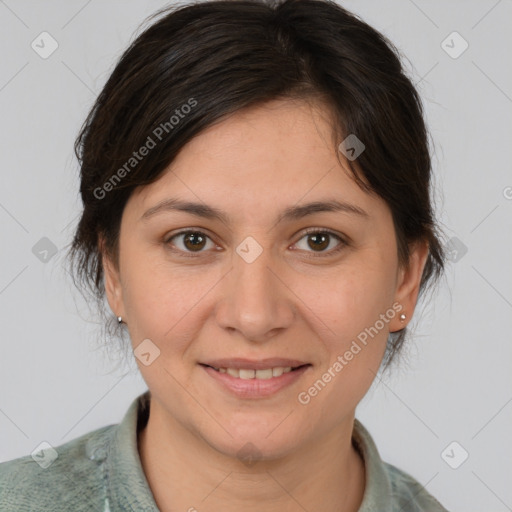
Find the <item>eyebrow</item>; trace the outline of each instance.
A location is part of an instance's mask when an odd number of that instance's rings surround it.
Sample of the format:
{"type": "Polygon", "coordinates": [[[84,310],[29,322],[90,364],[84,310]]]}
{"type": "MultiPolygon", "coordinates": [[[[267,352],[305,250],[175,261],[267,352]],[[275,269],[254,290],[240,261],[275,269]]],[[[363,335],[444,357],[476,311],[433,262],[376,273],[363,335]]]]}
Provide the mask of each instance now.
{"type": "MultiPolygon", "coordinates": [[[[178,211],[188,213],[205,219],[222,221],[225,225],[230,223],[229,216],[221,210],[205,204],[186,201],[175,198],[170,198],[162,201],[149,209],[139,219],[145,221],[158,214],[171,211],[178,211]]],[[[359,207],[349,203],[333,199],[324,201],[316,201],[296,206],[289,207],[279,214],[275,222],[275,224],[285,221],[299,220],[309,215],[322,212],[342,212],[354,214],[363,218],[368,218],[369,214],[359,207]]]]}

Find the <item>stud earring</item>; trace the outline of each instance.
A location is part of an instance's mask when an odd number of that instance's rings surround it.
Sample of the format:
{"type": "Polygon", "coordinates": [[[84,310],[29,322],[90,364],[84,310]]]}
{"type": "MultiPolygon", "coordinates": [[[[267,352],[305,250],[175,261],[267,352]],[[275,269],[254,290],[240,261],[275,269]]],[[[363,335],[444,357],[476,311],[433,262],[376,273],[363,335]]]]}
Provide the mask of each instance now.
{"type": "Polygon", "coordinates": [[[124,321],[122,321],[122,317],[120,316],[117,317],[118,324],[120,324],[124,321]]]}
{"type": "Polygon", "coordinates": [[[402,313],[399,318],[401,322],[405,321],[406,317],[406,315],[402,313]]]}

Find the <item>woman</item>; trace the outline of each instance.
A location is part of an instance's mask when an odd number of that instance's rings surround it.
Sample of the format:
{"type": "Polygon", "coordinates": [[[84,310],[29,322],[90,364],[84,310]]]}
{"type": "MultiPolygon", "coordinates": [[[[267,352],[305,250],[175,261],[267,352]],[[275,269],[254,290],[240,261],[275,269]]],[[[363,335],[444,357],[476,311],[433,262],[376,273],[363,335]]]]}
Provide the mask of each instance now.
{"type": "Polygon", "coordinates": [[[441,511],[445,510],[412,476],[382,461],[368,431],[355,417],[355,411],[381,366],[387,367],[397,357],[420,293],[442,273],[444,258],[430,199],[430,158],[420,99],[389,40],[336,4],[325,0],[287,0],[271,3],[255,0],[201,2],[167,11],[126,50],[93,107],[75,144],[81,167],[82,214],[70,253],[78,281],[90,285],[100,304],[106,296],[113,316],[130,335],[132,350],[149,391],[136,398],[120,424],[104,427],[59,446],[0,465],[0,510],[151,510],[358,511],[441,511]]]}

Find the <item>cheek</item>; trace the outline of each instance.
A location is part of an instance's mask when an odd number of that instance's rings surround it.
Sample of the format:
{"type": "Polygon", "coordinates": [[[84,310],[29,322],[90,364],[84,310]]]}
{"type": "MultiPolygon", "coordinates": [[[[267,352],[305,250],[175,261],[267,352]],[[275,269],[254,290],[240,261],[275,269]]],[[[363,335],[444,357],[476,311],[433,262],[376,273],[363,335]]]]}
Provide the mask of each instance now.
{"type": "Polygon", "coordinates": [[[360,264],[351,265],[323,280],[308,279],[308,288],[304,287],[305,281],[297,281],[295,289],[299,297],[307,297],[303,310],[309,319],[310,325],[326,355],[321,362],[316,378],[320,375],[320,381],[316,388],[324,394],[323,400],[351,404],[357,403],[367,391],[378,370],[384,354],[389,333],[389,323],[397,313],[392,307],[394,293],[392,273],[383,266],[371,265],[363,265],[362,260],[360,264]],[[329,389],[324,393],[323,384],[329,389]]]}
{"type": "MultiPolygon", "coordinates": [[[[391,308],[394,295],[394,285],[391,272],[382,266],[372,265],[365,265],[362,260],[356,264],[344,266],[320,278],[297,279],[293,288],[298,296],[303,298],[304,304],[303,311],[311,310],[309,316],[313,317],[319,332],[324,334],[323,339],[334,347],[338,344],[342,347],[351,339],[356,338],[359,333],[372,326],[378,321],[381,315],[391,308]]],[[[380,331],[384,328],[379,323],[380,331]]]]}
{"type": "Polygon", "coordinates": [[[152,340],[161,348],[163,356],[169,352],[175,353],[185,351],[187,341],[192,338],[204,320],[200,315],[205,315],[204,307],[208,300],[208,294],[222,276],[216,272],[202,270],[198,267],[180,267],[162,261],[164,256],[152,258],[133,252],[133,257],[126,259],[124,268],[125,282],[123,288],[123,296],[130,333],[134,345],[147,337],[152,340]]]}

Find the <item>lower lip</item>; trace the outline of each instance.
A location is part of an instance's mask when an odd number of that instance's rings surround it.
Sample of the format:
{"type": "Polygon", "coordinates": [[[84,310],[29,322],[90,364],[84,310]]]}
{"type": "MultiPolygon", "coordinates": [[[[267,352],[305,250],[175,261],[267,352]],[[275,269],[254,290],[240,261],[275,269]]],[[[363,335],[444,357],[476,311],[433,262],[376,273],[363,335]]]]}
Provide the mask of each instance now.
{"type": "Polygon", "coordinates": [[[270,396],[287,387],[294,383],[309,369],[311,365],[304,366],[292,371],[285,373],[278,377],[273,377],[270,379],[243,379],[234,377],[226,373],[222,373],[207,366],[201,365],[204,370],[213,378],[226,388],[230,392],[241,398],[262,398],[270,396]]]}

